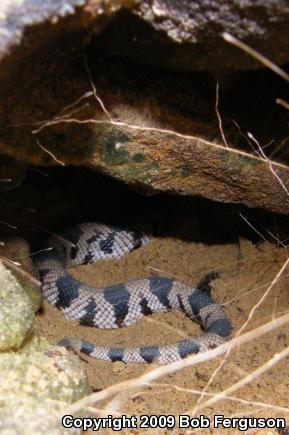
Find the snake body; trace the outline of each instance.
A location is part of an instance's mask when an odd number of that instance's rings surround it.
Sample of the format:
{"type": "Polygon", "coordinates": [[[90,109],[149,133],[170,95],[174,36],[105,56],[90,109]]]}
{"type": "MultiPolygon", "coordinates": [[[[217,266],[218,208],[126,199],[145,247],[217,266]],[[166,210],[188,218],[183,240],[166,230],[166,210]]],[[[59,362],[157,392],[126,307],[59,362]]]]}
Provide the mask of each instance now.
{"type": "Polygon", "coordinates": [[[231,326],[221,305],[214,303],[208,294],[172,279],[161,277],[152,277],[134,280],[103,288],[92,288],[74,279],[67,271],[67,267],[93,262],[102,259],[118,259],[135,249],[148,243],[150,239],[147,235],[136,231],[131,231],[95,223],[83,223],[63,232],[60,237],[52,237],[48,239],[47,245],[50,249],[42,250],[36,257],[36,263],[42,283],[42,293],[49,303],[61,310],[65,318],[78,320],[81,324],[98,328],[109,329],[127,326],[143,316],[156,312],[166,312],[174,310],[182,311],[192,319],[199,323],[204,331],[201,335],[164,346],[154,346],[118,348],[95,345],[77,338],[65,338],[59,343],[67,348],[72,348],[99,359],[111,361],[118,361],[138,363],[148,363],[153,362],[165,364],[184,358],[189,355],[211,349],[224,342],[231,332],[231,326]]]}

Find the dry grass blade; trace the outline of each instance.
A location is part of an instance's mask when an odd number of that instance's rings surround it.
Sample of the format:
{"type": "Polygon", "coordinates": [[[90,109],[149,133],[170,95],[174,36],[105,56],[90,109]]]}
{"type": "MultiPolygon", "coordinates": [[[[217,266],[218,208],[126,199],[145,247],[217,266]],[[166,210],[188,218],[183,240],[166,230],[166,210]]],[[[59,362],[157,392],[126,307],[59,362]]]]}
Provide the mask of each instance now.
{"type": "Polygon", "coordinates": [[[93,81],[91,72],[88,66],[87,56],[84,53],[84,63],[85,69],[87,73],[89,78],[90,84],[93,90],[92,92],[96,101],[98,102],[102,110],[105,114],[109,121],[112,121],[112,119],[102,100],[98,95],[96,89],[96,87],[93,81]]]}
{"type": "Polygon", "coordinates": [[[269,168],[273,175],[277,180],[284,190],[289,197],[289,192],[287,188],[283,182],[280,177],[274,169],[272,165],[272,162],[268,159],[257,140],[255,138],[252,133],[249,132],[247,133],[249,138],[254,141],[255,144],[257,145],[261,155],[267,161],[269,168]]]}
{"type": "Polygon", "coordinates": [[[224,145],[228,148],[229,148],[229,146],[227,142],[225,134],[223,129],[222,120],[219,110],[219,82],[217,82],[216,87],[216,98],[215,109],[218,121],[219,128],[224,145]]]}
{"type": "Polygon", "coordinates": [[[18,227],[9,223],[5,221],[0,221],[0,224],[4,225],[14,230],[17,230],[18,228],[18,227]]]}
{"type": "Polygon", "coordinates": [[[289,313],[286,314],[268,322],[257,328],[238,336],[214,349],[205,352],[190,356],[185,359],[163,366],[152,369],[140,377],[112,385],[101,391],[90,395],[67,407],[66,412],[72,414],[91,405],[92,404],[106,399],[120,392],[137,389],[144,387],[149,383],[168,374],[199,363],[211,360],[225,353],[230,349],[231,350],[249,341],[254,340],[280,327],[289,323],[289,313]]]}
{"type": "Polygon", "coordinates": [[[37,145],[45,152],[52,157],[52,159],[58,163],[59,165],[64,166],[65,166],[65,163],[60,160],[50,151],[42,145],[40,143],[38,139],[36,139],[37,145]]]}
{"type": "Polygon", "coordinates": [[[238,390],[243,387],[249,383],[254,381],[264,373],[284,358],[289,355],[289,347],[288,347],[282,351],[276,354],[270,359],[266,363],[259,367],[254,371],[243,378],[238,382],[234,384],[230,387],[226,389],[221,392],[216,394],[210,399],[200,404],[195,411],[198,412],[203,409],[210,406],[226,397],[230,394],[238,390]]]}
{"type": "Polygon", "coordinates": [[[283,70],[271,61],[254,49],[227,32],[223,32],[222,35],[223,39],[233,45],[239,48],[254,58],[265,66],[270,69],[289,83],[289,75],[283,70]]]}
{"type": "Polygon", "coordinates": [[[10,268],[14,269],[14,270],[25,278],[29,280],[30,282],[38,287],[41,287],[41,282],[35,278],[29,273],[22,269],[20,264],[13,261],[9,259],[2,256],[0,256],[1,260],[4,264],[10,268]]]}
{"type": "Polygon", "coordinates": [[[276,103],[280,105],[286,109],[289,110],[289,103],[284,100],[280,98],[277,98],[276,101],[276,103]]]}
{"type": "MultiPolygon", "coordinates": [[[[237,331],[235,339],[242,336],[240,335],[245,329],[253,317],[257,309],[260,307],[282,275],[287,266],[289,262],[289,258],[287,258],[283,265],[278,272],[267,289],[259,300],[258,303],[254,305],[249,314],[246,321],[245,321],[240,329],[237,331]]],[[[230,353],[233,348],[228,347],[225,354],[223,359],[217,368],[215,369],[206,385],[203,391],[205,392],[212,383],[216,376],[220,371],[224,365],[227,360],[230,353]]],[[[200,407],[200,403],[204,396],[200,396],[194,409],[194,415],[200,407]]]]}
{"type": "Polygon", "coordinates": [[[176,385],[172,385],[167,383],[155,383],[154,386],[159,387],[167,387],[168,389],[172,389],[183,392],[195,395],[200,395],[202,394],[207,397],[213,398],[217,395],[222,394],[222,399],[252,406],[259,408],[271,409],[280,412],[289,413],[289,408],[287,407],[278,406],[267,403],[243,399],[233,396],[227,394],[223,396],[223,392],[204,392],[197,390],[186,388],[180,387],[176,385]]]}

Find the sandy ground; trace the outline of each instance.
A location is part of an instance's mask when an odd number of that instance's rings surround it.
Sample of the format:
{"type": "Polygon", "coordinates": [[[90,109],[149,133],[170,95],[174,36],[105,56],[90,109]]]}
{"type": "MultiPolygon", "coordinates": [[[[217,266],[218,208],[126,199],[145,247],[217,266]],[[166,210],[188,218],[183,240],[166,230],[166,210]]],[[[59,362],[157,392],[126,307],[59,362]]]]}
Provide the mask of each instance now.
{"type": "MultiPolygon", "coordinates": [[[[286,260],[286,251],[264,242],[256,246],[244,239],[240,239],[238,244],[215,245],[209,246],[167,237],[155,239],[148,245],[128,255],[120,261],[105,261],[75,268],[70,272],[80,280],[94,286],[104,286],[131,279],[153,275],[171,276],[193,286],[208,272],[218,271],[221,277],[213,283],[212,295],[215,300],[224,304],[227,313],[232,322],[234,335],[247,319],[250,311],[258,302],[286,260]]],[[[66,321],[60,312],[44,302],[43,312],[38,315],[37,322],[44,334],[55,342],[66,336],[77,336],[96,343],[115,346],[159,344],[170,343],[199,332],[199,327],[180,313],[155,314],[140,320],[130,327],[114,330],[101,330],[80,326],[76,322],[66,321]]],[[[159,379],[147,388],[132,391],[128,390],[112,397],[109,401],[97,403],[95,408],[103,408],[129,415],[153,414],[178,415],[192,413],[200,393],[206,387],[211,376],[224,358],[219,358],[172,373],[159,379]]],[[[288,406],[289,383],[288,357],[283,359],[257,379],[234,393],[235,400],[227,399],[197,411],[196,416],[202,414],[212,420],[214,415],[260,417],[286,417],[289,423],[289,414],[280,408],[288,406]]],[[[289,346],[289,330],[283,327],[275,330],[232,351],[206,391],[210,393],[219,392],[239,381],[265,363],[277,353],[289,346]]],[[[92,390],[98,391],[114,384],[140,376],[156,366],[105,362],[81,356],[92,390]]],[[[246,330],[253,329],[289,311],[288,292],[288,274],[286,270],[282,276],[256,311],[246,330]]],[[[157,429],[146,430],[142,429],[121,430],[121,433],[171,433],[175,434],[206,433],[241,433],[235,429],[213,429],[212,424],[209,429],[178,429],[177,425],[173,430],[157,429]]],[[[260,429],[245,432],[251,434],[271,434],[278,432],[274,429],[260,429]]],[[[113,431],[102,431],[108,434],[113,431]]]]}

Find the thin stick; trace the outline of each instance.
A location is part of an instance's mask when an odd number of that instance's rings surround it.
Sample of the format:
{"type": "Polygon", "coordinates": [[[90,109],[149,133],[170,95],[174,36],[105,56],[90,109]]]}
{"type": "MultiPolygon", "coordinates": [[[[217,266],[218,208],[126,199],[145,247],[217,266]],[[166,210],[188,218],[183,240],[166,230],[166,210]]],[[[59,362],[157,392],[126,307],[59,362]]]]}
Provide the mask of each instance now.
{"type": "Polygon", "coordinates": [[[276,100],[276,104],[278,104],[285,108],[285,109],[289,110],[289,103],[284,100],[280,98],[277,98],[276,100]]]}
{"type": "Polygon", "coordinates": [[[2,256],[0,256],[2,262],[7,266],[14,269],[15,270],[24,277],[28,279],[35,285],[38,287],[41,287],[41,282],[35,278],[29,273],[24,270],[20,267],[19,268],[19,263],[15,263],[15,262],[2,256]]]}
{"type": "Polygon", "coordinates": [[[54,154],[42,145],[40,143],[38,139],[36,139],[36,141],[39,147],[53,158],[53,160],[54,160],[59,164],[63,166],[65,166],[65,163],[61,161],[57,158],[56,157],[54,154]]]}
{"type": "Polygon", "coordinates": [[[227,32],[223,32],[222,35],[223,39],[233,45],[241,49],[264,65],[278,75],[288,82],[289,82],[289,75],[283,70],[271,61],[261,54],[254,49],[227,32]]]}
{"type": "MultiPolygon", "coordinates": [[[[267,282],[262,285],[249,290],[243,292],[242,290],[236,295],[228,301],[222,304],[222,306],[226,306],[229,305],[236,300],[237,300],[254,292],[256,292],[261,289],[269,285],[270,283],[271,282],[267,282]]],[[[284,274],[283,276],[279,278],[279,281],[289,276],[289,274],[284,274]]]]}
{"type": "MultiPolygon", "coordinates": [[[[70,114],[64,115],[63,115],[67,110],[75,108],[76,105],[84,99],[88,98],[91,96],[93,96],[93,92],[92,91],[88,91],[80,97],[75,101],[72,103],[71,103],[63,108],[61,110],[55,117],[56,118],[62,118],[62,116],[67,116],[70,114]]],[[[75,110],[79,110],[78,108],[75,110]]]]}
{"type": "Polygon", "coordinates": [[[227,352],[228,349],[233,349],[243,344],[266,334],[284,325],[289,323],[289,313],[284,315],[260,326],[240,336],[238,336],[214,349],[205,352],[190,356],[184,359],[151,370],[140,377],[125,381],[112,385],[101,391],[87,396],[71,405],[67,408],[67,412],[72,414],[95,402],[103,400],[119,392],[142,387],[155,380],[168,374],[196,364],[211,360],[227,352]]]}
{"type": "MultiPolygon", "coordinates": [[[[289,408],[270,404],[262,402],[252,401],[233,396],[226,395],[221,399],[225,399],[229,401],[238,402],[243,404],[250,405],[267,409],[272,409],[276,411],[281,412],[289,413],[289,408]]],[[[181,387],[177,385],[165,383],[155,383],[154,386],[159,387],[166,387],[170,389],[172,388],[178,391],[196,395],[200,395],[204,392],[197,390],[181,387]]],[[[223,394],[222,390],[221,392],[206,392],[203,394],[207,397],[214,397],[219,394],[223,394]]],[[[137,393],[140,394],[142,393],[137,393]]]]}
{"type": "MultiPolygon", "coordinates": [[[[143,126],[127,123],[123,121],[110,120],[97,120],[92,118],[83,120],[78,119],[74,118],[68,119],[54,119],[49,122],[46,122],[40,127],[38,129],[32,130],[32,134],[36,134],[45,128],[53,125],[57,125],[63,123],[71,124],[69,123],[86,124],[113,125],[128,128],[132,130],[157,132],[174,136],[181,138],[185,140],[195,140],[199,142],[217,149],[223,150],[227,152],[229,151],[233,153],[241,156],[250,158],[250,159],[266,163],[268,163],[267,160],[259,156],[255,156],[249,153],[236,148],[228,148],[224,145],[211,142],[200,137],[180,133],[176,131],[168,129],[164,129],[155,127],[143,126]]],[[[272,166],[288,171],[289,167],[287,165],[277,162],[271,161],[272,166]]]]}
{"type": "MultiPolygon", "coordinates": [[[[247,326],[254,315],[255,312],[267,297],[271,290],[279,279],[283,272],[286,268],[289,262],[289,258],[287,258],[283,265],[274,278],[269,286],[260,299],[257,304],[254,305],[249,314],[247,319],[242,326],[237,332],[235,338],[239,337],[242,332],[247,326]]],[[[223,359],[217,368],[215,369],[206,385],[203,391],[206,391],[209,386],[210,386],[217,375],[224,365],[231,351],[230,346],[227,350],[223,359]]],[[[202,396],[200,396],[194,410],[194,414],[196,412],[202,399],[202,396]]]]}
{"type": "Polygon", "coordinates": [[[252,133],[248,132],[247,134],[250,139],[253,140],[256,145],[257,145],[261,155],[267,161],[269,168],[273,175],[278,181],[281,186],[287,194],[289,197],[289,192],[287,188],[283,182],[280,177],[277,173],[272,166],[272,163],[267,157],[263,151],[260,145],[253,135],[252,133]]]}
{"type": "Polygon", "coordinates": [[[12,229],[17,230],[18,228],[18,227],[8,223],[9,222],[1,221],[0,220],[0,224],[6,225],[7,226],[12,229]]]}
{"type": "Polygon", "coordinates": [[[237,382],[230,387],[223,391],[216,394],[212,398],[201,404],[197,407],[196,411],[200,411],[200,410],[210,406],[226,397],[229,394],[243,387],[250,382],[254,381],[263,374],[263,373],[271,368],[282,359],[289,355],[289,346],[287,348],[280,352],[276,354],[264,364],[246,376],[238,382],[237,382]]]}
{"type": "Polygon", "coordinates": [[[258,231],[245,217],[242,213],[239,213],[239,216],[254,230],[264,241],[270,245],[272,244],[263,236],[263,234],[258,231]]]}
{"type": "Polygon", "coordinates": [[[224,145],[228,148],[229,148],[224,132],[222,124],[222,119],[219,112],[219,83],[217,80],[216,89],[216,98],[215,109],[218,121],[219,128],[220,132],[224,145]]]}
{"type": "Polygon", "coordinates": [[[84,54],[84,62],[85,68],[89,78],[90,84],[93,90],[93,94],[96,100],[99,104],[101,108],[110,122],[112,119],[102,100],[97,94],[96,88],[94,83],[92,79],[92,75],[90,70],[88,66],[88,63],[86,54],[84,54]]]}

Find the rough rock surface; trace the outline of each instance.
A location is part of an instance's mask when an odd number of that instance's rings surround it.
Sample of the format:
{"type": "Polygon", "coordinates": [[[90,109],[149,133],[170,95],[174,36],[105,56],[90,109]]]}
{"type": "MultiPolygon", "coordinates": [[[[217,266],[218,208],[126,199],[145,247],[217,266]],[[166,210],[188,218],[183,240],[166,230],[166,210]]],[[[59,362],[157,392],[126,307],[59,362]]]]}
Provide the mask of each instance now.
{"type": "Polygon", "coordinates": [[[129,13],[123,13],[105,29],[100,36],[100,43],[114,55],[125,55],[144,63],[167,67],[177,71],[206,70],[217,72],[239,69],[255,68],[259,66],[252,58],[225,43],[221,37],[221,33],[225,31],[230,33],[266,55],[270,59],[279,64],[288,63],[288,41],[284,41],[284,35],[287,34],[289,11],[288,2],[271,0],[263,1],[233,1],[211,0],[207,1],[175,0],[152,0],[150,1],[140,1],[134,11],[140,18],[136,26],[135,17],[129,13]]]}
{"type": "Polygon", "coordinates": [[[216,0],[212,1],[170,0],[115,0],[111,1],[89,0],[46,0],[44,4],[34,0],[22,0],[15,3],[11,0],[4,0],[0,7],[0,58],[5,57],[9,50],[22,45],[25,37],[26,43],[23,48],[27,50],[27,37],[31,44],[28,50],[61,33],[81,28],[99,32],[109,22],[113,22],[108,31],[113,35],[107,47],[116,53],[123,53],[140,58],[144,61],[161,63],[177,69],[190,70],[201,69],[220,70],[251,67],[257,65],[252,59],[244,57],[221,40],[220,33],[224,31],[231,32],[237,37],[263,51],[278,64],[288,62],[289,39],[284,37],[288,28],[289,14],[289,6],[287,1],[266,0],[228,1],[216,0]],[[29,30],[34,27],[36,31],[30,34],[29,30]],[[141,20],[135,20],[137,15],[141,20]]]}
{"type": "Polygon", "coordinates": [[[19,348],[22,344],[33,325],[34,317],[33,307],[29,297],[19,284],[14,276],[0,263],[0,351],[19,348]]]}
{"type": "MultiPolygon", "coordinates": [[[[127,85],[117,85],[98,79],[99,70],[92,71],[94,82],[104,102],[115,122],[109,121],[91,94],[91,86],[86,75],[69,76],[73,67],[62,58],[61,77],[56,92],[35,67],[30,67],[28,77],[22,76],[22,88],[11,91],[11,98],[19,104],[7,108],[7,122],[11,127],[3,132],[1,150],[29,164],[42,165],[81,165],[99,170],[135,187],[147,187],[156,191],[167,191],[178,194],[196,195],[224,202],[244,203],[250,207],[258,207],[277,212],[289,213],[289,198],[280,181],[289,186],[289,169],[284,165],[277,163],[270,168],[267,162],[248,152],[229,151],[221,142],[215,118],[213,101],[210,109],[206,109],[204,101],[197,102],[196,89],[187,88],[177,95],[178,89],[170,89],[165,77],[159,87],[144,82],[138,88],[129,90],[127,85]],[[88,96],[72,109],[68,108],[57,119],[53,116],[80,98],[79,89],[83,89],[81,94],[88,96]],[[32,78],[36,86],[28,101],[24,97],[30,86],[32,78]],[[192,116],[186,115],[179,107],[184,104],[192,116]],[[67,82],[70,88],[62,85],[67,82]],[[167,130],[178,132],[174,134],[167,130]],[[52,121],[45,123],[45,119],[52,121]]],[[[59,72],[59,64],[48,66],[49,56],[44,53],[40,62],[47,67],[43,70],[52,77],[59,72]]],[[[268,143],[271,135],[266,137],[262,122],[260,126],[261,143],[268,143]]],[[[277,127],[273,137],[286,135],[287,127],[277,127]]],[[[80,66],[83,60],[79,58],[80,66]]]]}
{"type": "MultiPolygon", "coordinates": [[[[284,29],[288,27],[289,9],[286,1],[246,2],[148,1],[125,1],[103,2],[95,0],[47,1],[44,6],[35,0],[23,0],[16,4],[7,0],[1,6],[0,32],[3,36],[0,47],[0,153],[12,157],[22,164],[51,165],[84,165],[106,173],[140,189],[202,196],[219,201],[243,203],[251,207],[259,207],[276,212],[289,213],[287,189],[289,178],[287,166],[277,163],[270,168],[268,163],[248,154],[252,152],[247,143],[240,153],[228,151],[222,140],[216,120],[213,76],[207,77],[208,84],[201,84],[203,91],[199,91],[200,77],[174,73],[170,77],[168,67],[184,71],[205,69],[215,73],[256,65],[244,53],[220,41],[220,31],[229,30],[279,63],[288,60],[288,39],[284,38],[284,29]],[[99,101],[93,99],[91,77],[114,122],[110,120],[100,109],[99,101]],[[57,121],[37,132],[44,120],[57,121]],[[159,71],[143,65],[151,65],[168,69],[159,71]],[[138,67],[127,60],[141,61],[138,67]],[[141,126],[142,128],[128,127],[125,123],[141,126]],[[174,130],[181,134],[171,134],[166,130],[174,130]],[[120,54],[125,60],[116,59],[120,54]]],[[[239,147],[243,131],[253,131],[262,145],[273,140],[277,147],[286,140],[288,123],[284,109],[277,109],[276,122],[269,118],[279,94],[270,94],[266,104],[262,89],[259,95],[248,94],[248,101],[240,102],[239,117],[229,108],[224,112],[229,122],[236,121],[241,130],[236,141],[237,127],[225,128],[229,145],[239,147]],[[271,135],[265,131],[268,126],[265,119],[270,119],[271,135]],[[247,108],[253,100],[255,108],[247,108]]],[[[225,81],[223,100],[227,98],[226,89],[233,85],[236,93],[239,89],[239,76],[232,77],[225,81]]],[[[24,174],[21,170],[14,175],[12,185],[16,185],[24,174]]]]}
{"type": "MultiPolygon", "coordinates": [[[[0,413],[0,434],[44,434],[49,433],[56,435],[67,433],[61,426],[60,421],[68,406],[90,392],[86,377],[77,357],[68,352],[63,348],[51,345],[34,327],[35,312],[39,307],[42,300],[39,290],[32,286],[30,281],[13,268],[13,274],[0,262],[0,413]]],[[[33,266],[30,259],[29,245],[22,238],[1,237],[2,246],[1,253],[5,259],[9,258],[15,262],[20,263],[19,269],[24,270],[26,274],[33,273],[33,266]]]]}
{"type": "MultiPolygon", "coordinates": [[[[76,356],[71,355],[63,348],[53,346],[33,328],[35,301],[32,303],[29,296],[17,281],[15,277],[0,262],[0,393],[1,397],[0,410],[0,434],[44,434],[48,432],[57,435],[66,433],[60,424],[62,416],[68,405],[78,400],[90,391],[85,375],[76,356]]],[[[30,287],[28,282],[26,287],[30,287]]]]}
{"type": "Polygon", "coordinates": [[[69,404],[74,402],[90,392],[85,375],[76,356],[69,354],[65,349],[58,347],[53,347],[44,339],[34,335],[18,353],[11,352],[0,354],[0,388],[1,394],[0,417],[0,434],[47,434],[60,435],[68,432],[61,425],[61,418],[69,409],[69,404]]]}
{"type": "MultiPolygon", "coordinates": [[[[42,302],[42,296],[36,283],[30,279],[35,275],[35,267],[32,262],[30,254],[31,254],[29,243],[24,238],[13,236],[5,237],[2,233],[1,238],[3,245],[1,252],[3,257],[10,260],[19,265],[18,268],[11,269],[11,265],[8,261],[5,266],[10,267],[11,272],[15,276],[17,281],[29,297],[34,312],[37,312],[41,306],[42,302]],[[26,272],[27,275],[19,273],[19,269],[26,272]]],[[[15,232],[16,227],[14,227],[15,232]]]]}

